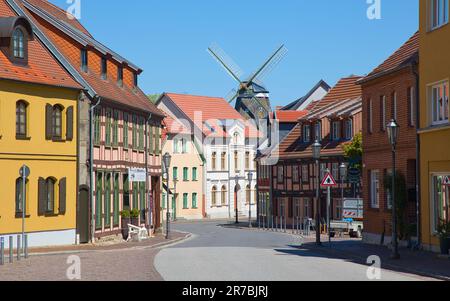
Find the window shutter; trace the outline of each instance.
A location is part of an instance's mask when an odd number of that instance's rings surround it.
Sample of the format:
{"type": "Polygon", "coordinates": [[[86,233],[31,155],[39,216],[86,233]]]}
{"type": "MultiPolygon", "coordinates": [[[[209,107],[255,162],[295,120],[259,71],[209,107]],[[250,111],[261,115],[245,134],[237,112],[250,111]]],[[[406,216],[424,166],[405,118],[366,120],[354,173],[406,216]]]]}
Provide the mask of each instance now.
{"type": "Polygon", "coordinates": [[[52,113],[53,107],[49,104],[47,104],[46,107],[46,121],[45,119],[46,125],[45,132],[46,136],[46,140],[52,140],[52,113]]]}
{"type": "Polygon", "coordinates": [[[59,214],[64,215],[66,212],[66,194],[67,180],[66,178],[62,178],[59,183],[59,214]]]}
{"type": "Polygon", "coordinates": [[[67,108],[66,115],[66,140],[68,141],[72,141],[73,139],[73,128],[74,130],[73,124],[74,122],[73,117],[73,106],[71,106],[67,108]]]}
{"type": "Polygon", "coordinates": [[[46,207],[47,189],[46,182],[44,178],[39,178],[38,183],[38,216],[44,216],[46,212],[46,207]]]}

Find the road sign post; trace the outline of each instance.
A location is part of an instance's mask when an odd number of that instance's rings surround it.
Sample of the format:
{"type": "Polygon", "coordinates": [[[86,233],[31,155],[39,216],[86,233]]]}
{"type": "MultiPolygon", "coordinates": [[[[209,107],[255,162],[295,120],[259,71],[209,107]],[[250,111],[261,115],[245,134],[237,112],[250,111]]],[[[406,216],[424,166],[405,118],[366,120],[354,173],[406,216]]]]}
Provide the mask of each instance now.
{"type": "Polygon", "coordinates": [[[327,189],[327,229],[329,241],[329,245],[331,248],[331,241],[330,222],[330,215],[331,215],[330,211],[331,205],[331,188],[337,186],[337,182],[336,181],[331,174],[328,169],[323,180],[322,181],[322,186],[326,187],[327,189]]]}

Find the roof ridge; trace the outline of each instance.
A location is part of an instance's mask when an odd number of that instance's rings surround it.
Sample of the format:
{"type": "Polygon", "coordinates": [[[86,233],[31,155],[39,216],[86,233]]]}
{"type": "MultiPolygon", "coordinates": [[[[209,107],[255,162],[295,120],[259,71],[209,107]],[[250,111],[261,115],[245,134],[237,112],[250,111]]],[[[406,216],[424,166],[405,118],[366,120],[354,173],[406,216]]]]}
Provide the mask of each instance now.
{"type": "Polygon", "coordinates": [[[209,96],[201,95],[189,94],[181,93],[167,92],[162,93],[165,94],[170,95],[168,94],[183,96],[189,96],[198,97],[209,98],[222,99],[226,101],[225,98],[218,96],[209,96]]]}

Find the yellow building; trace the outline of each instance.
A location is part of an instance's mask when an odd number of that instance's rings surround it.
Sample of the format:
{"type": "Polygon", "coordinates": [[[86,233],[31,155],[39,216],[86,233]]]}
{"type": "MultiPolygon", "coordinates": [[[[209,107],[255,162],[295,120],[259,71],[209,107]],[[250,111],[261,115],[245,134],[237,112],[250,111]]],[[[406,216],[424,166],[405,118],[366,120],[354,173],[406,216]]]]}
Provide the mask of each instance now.
{"type": "Polygon", "coordinates": [[[449,0],[420,0],[420,127],[419,131],[420,139],[420,162],[421,212],[422,245],[427,249],[437,251],[439,247],[439,240],[436,229],[441,220],[449,220],[450,187],[443,184],[445,176],[450,176],[450,138],[449,105],[450,51],[449,0]]]}
{"type": "Polygon", "coordinates": [[[74,244],[76,239],[77,153],[77,102],[81,88],[55,60],[52,55],[36,36],[28,19],[16,15],[9,1],[0,0],[0,168],[1,172],[0,193],[0,237],[16,236],[22,232],[23,199],[23,182],[19,175],[20,168],[24,165],[29,166],[30,174],[26,183],[25,204],[25,231],[28,235],[28,243],[31,247],[42,246],[74,244]]]}

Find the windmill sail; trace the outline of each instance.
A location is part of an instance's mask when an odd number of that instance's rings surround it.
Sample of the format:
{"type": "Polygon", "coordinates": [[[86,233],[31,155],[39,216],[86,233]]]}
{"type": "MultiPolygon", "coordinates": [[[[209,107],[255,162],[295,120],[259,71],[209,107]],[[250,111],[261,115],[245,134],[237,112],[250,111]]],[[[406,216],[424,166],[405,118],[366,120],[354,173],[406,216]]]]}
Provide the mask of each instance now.
{"type": "Polygon", "coordinates": [[[240,79],[243,73],[242,69],[237,65],[231,57],[226,54],[226,52],[215,43],[213,43],[208,49],[208,51],[218,63],[222,66],[231,77],[240,83],[242,83],[240,79]]]}

